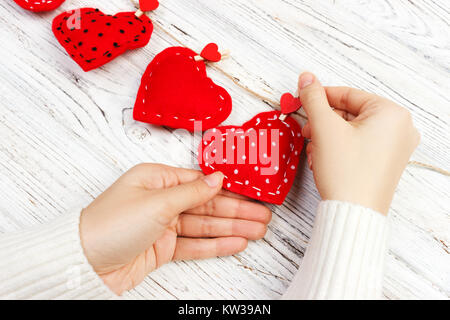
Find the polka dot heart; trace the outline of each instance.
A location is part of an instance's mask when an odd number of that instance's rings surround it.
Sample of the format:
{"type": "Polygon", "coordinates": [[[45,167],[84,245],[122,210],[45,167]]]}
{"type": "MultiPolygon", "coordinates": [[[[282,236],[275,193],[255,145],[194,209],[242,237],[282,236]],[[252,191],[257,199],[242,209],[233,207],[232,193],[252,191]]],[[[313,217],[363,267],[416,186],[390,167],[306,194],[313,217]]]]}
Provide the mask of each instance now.
{"type": "Polygon", "coordinates": [[[152,124],[163,125],[174,128],[182,128],[190,131],[199,130],[203,131],[216,126],[223,122],[231,114],[232,104],[232,99],[225,89],[215,84],[207,75],[205,61],[195,59],[198,54],[190,49],[182,47],[172,47],[166,49],[157,55],[149,65],[143,75],[135,103],[133,115],[135,120],[152,124]]]}
{"type": "Polygon", "coordinates": [[[14,0],[16,3],[24,9],[34,12],[39,12],[50,11],[55,9],[61,5],[65,0],[14,0]]]}
{"type": "Polygon", "coordinates": [[[283,121],[279,119],[281,112],[273,111],[259,114],[241,126],[228,126],[218,127],[207,131],[203,136],[202,142],[199,148],[198,160],[201,168],[205,174],[210,174],[216,171],[221,171],[225,176],[223,185],[225,189],[259,200],[276,204],[282,204],[290,190],[297,172],[300,154],[303,147],[304,139],[301,134],[301,127],[292,117],[288,117],[283,121]]]}
{"type": "Polygon", "coordinates": [[[111,61],[128,50],[134,49],[145,46],[149,41],[153,30],[153,26],[149,18],[145,15],[137,17],[134,12],[125,12],[119,13],[113,16],[104,14],[100,10],[91,8],[84,8],[66,12],[59,15],[54,19],[52,28],[54,35],[67,52],[80,66],[85,72],[99,67],[111,61]]]}

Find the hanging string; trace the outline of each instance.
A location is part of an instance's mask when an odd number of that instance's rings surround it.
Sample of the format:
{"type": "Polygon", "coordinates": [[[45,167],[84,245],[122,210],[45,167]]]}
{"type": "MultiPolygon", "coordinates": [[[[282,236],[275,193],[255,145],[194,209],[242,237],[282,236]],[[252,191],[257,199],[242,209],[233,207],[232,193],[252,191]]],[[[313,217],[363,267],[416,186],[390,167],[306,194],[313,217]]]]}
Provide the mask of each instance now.
{"type": "MultiPolygon", "coordinates": [[[[216,64],[210,64],[209,66],[219,71],[229,79],[235,84],[252,95],[276,108],[280,108],[280,103],[277,101],[262,95],[244,85],[235,77],[227,72],[222,68],[216,64]]],[[[158,23],[154,22],[155,25],[162,31],[174,40],[184,47],[188,47],[182,42],[174,36],[168,31],[158,23]]],[[[304,114],[296,113],[301,117],[307,120],[307,118],[304,114]]]]}
{"type": "MultiPolygon", "coordinates": [[[[277,101],[268,97],[264,96],[242,84],[237,78],[227,72],[222,68],[216,64],[210,64],[210,66],[220,72],[229,79],[236,85],[245,91],[263,101],[269,104],[273,107],[279,109],[281,104],[277,101]]],[[[408,162],[408,165],[415,166],[431,170],[446,176],[450,176],[450,171],[428,164],[413,160],[408,162]]],[[[187,48],[189,47],[186,45],[171,33],[167,30],[160,24],[154,21],[153,22],[154,25],[180,45],[187,48]]],[[[307,116],[297,111],[296,114],[306,120],[308,119],[307,116]]],[[[135,8],[139,10],[139,5],[134,1],[136,0],[131,0],[135,8]]]]}
{"type": "Polygon", "coordinates": [[[446,176],[450,176],[450,172],[444,169],[428,164],[413,160],[408,162],[408,165],[420,167],[434,171],[446,176]]]}
{"type": "MultiPolygon", "coordinates": [[[[261,100],[266,102],[275,108],[280,108],[280,103],[277,101],[262,95],[244,85],[235,77],[227,72],[216,64],[210,64],[210,68],[211,67],[219,71],[234,83],[242,89],[261,100]]],[[[164,28],[163,26],[155,21],[153,21],[153,24],[171,38],[180,45],[187,48],[189,47],[181,41],[164,28]]],[[[136,9],[139,10],[139,6],[136,2],[136,0],[131,0],[131,1],[136,9]]],[[[296,113],[301,117],[307,120],[306,115],[300,113],[296,113]]]]}

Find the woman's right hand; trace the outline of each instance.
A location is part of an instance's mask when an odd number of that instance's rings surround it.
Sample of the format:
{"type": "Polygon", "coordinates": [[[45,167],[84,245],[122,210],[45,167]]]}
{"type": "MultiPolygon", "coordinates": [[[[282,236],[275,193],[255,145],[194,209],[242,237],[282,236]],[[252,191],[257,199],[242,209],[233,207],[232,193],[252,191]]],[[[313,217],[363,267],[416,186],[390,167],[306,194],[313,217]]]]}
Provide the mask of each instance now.
{"type": "Polygon", "coordinates": [[[312,73],[303,73],[299,80],[299,92],[303,107],[308,117],[308,122],[303,129],[303,135],[311,140],[306,149],[309,167],[313,170],[315,182],[321,197],[325,200],[335,200],[346,201],[362,205],[387,215],[395,189],[412,153],[420,142],[420,136],[412,121],[410,113],[404,108],[387,99],[356,89],[345,87],[323,87],[312,73]]]}
{"type": "Polygon", "coordinates": [[[181,260],[202,259],[235,254],[244,250],[249,240],[261,239],[266,232],[271,216],[270,210],[265,206],[238,195],[222,190],[223,174],[218,171],[205,177],[201,171],[178,168],[157,164],[140,164],[129,170],[82,211],[80,225],[80,235],[85,255],[95,271],[112,291],[119,295],[135,287],[151,272],[170,261],[181,260]]]}

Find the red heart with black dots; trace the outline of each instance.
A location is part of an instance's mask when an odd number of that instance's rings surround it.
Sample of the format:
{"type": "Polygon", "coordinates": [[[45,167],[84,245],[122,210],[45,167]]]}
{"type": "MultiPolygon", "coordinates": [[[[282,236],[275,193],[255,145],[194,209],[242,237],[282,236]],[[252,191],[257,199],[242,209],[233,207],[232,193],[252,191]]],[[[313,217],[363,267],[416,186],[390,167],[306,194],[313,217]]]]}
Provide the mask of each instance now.
{"type": "Polygon", "coordinates": [[[284,93],[286,94],[283,94],[280,101],[281,111],[283,114],[287,114],[295,112],[301,108],[302,104],[299,98],[294,98],[293,94],[288,93],[284,93]]]}
{"type": "Polygon", "coordinates": [[[34,12],[41,12],[50,11],[55,9],[61,5],[65,0],[14,0],[16,3],[24,9],[34,12]]]}
{"type": "Polygon", "coordinates": [[[84,8],[66,12],[59,15],[54,19],[52,28],[55,36],[59,42],[65,49],[75,62],[77,62],[84,71],[88,71],[99,67],[111,61],[128,50],[143,47],[149,43],[153,29],[153,25],[150,19],[145,15],[137,17],[134,12],[122,12],[113,16],[104,14],[100,10],[92,8],[84,8]]]}
{"type": "Polygon", "coordinates": [[[279,119],[280,114],[279,110],[259,114],[241,126],[223,126],[206,131],[199,149],[198,160],[200,167],[206,175],[220,170],[224,175],[223,187],[228,190],[255,199],[279,205],[283,203],[292,186],[297,172],[300,156],[304,143],[304,139],[301,134],[301,127],[294,118],[288,117],[283,121],[279,119]]]}
{"type": "Polygon", "coordinates": [[[135,120],[148,123],[167,126],[173,128],[182,128],[190,131],[199,130],[203,131],[216,126],[223,122],[231,114],[232,104],[232,99],[225,89],[217,85],[207,76],[205,62],[194,59],[198,54],[190,49],[182,47],[170,47],[158,54],[148,66],[142,78],[135,104],[133,115],[135,120]],[[195,126],[201,122],[201,128],[195,126]]]}
{"type": "Polygon", "coordinates": [[[157,0],[139,0],[139,2],[140,10],[145,12],[146,11],[151,11],[156,10],[159,6],[159,1],[157,0]]]}
{"type": "Polygon", "coordinates": [[[222,57],[218,49],[218,48],[217,44],[213,43],[210,43],[201,51],[200,56],[206,60],[214,62],[216,62],[220,61],[222,57]]]}

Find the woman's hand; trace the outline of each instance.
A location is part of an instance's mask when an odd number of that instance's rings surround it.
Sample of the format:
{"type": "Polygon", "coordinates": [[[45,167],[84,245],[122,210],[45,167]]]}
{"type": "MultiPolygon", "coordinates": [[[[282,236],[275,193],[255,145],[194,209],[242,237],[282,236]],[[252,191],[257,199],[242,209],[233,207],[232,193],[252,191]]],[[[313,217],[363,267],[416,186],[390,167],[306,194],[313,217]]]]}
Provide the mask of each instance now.
{"type": "Polygon", "coordinates": [[[83,247],[89,262],[104,281],[115,293],[119,294],[134,287],[142,281],[146,275],[162,265],[173,260],[200,259],[234,254],[243,251],[247,245],[247,240],[255,240],[263,237],[271,217],[271,211],[264,206],[225,191],[221,191],[223,176],[220,172],[205,177],[200,171],[176,168],[155,164],[141,164],[131,169],[121,177],[82,212],[80,230],[83,247]]]}
{"type": "Polygon", "coordinates": [[[322,87],[319,81],[310,72],[300,75],[299,86],[300,97],[309,120],[303,129],[303,135],[311,140],[306,149],[309,166],[313,171],[316,184],[321,197],[326,200],[337,200],[353,202],[368,207],[385,214],[387,213],[396,187],[412,153],[419,143],[420,135],[414,126],[409,112],[391,101],[373,94],[347,87],[322,87]]]}

